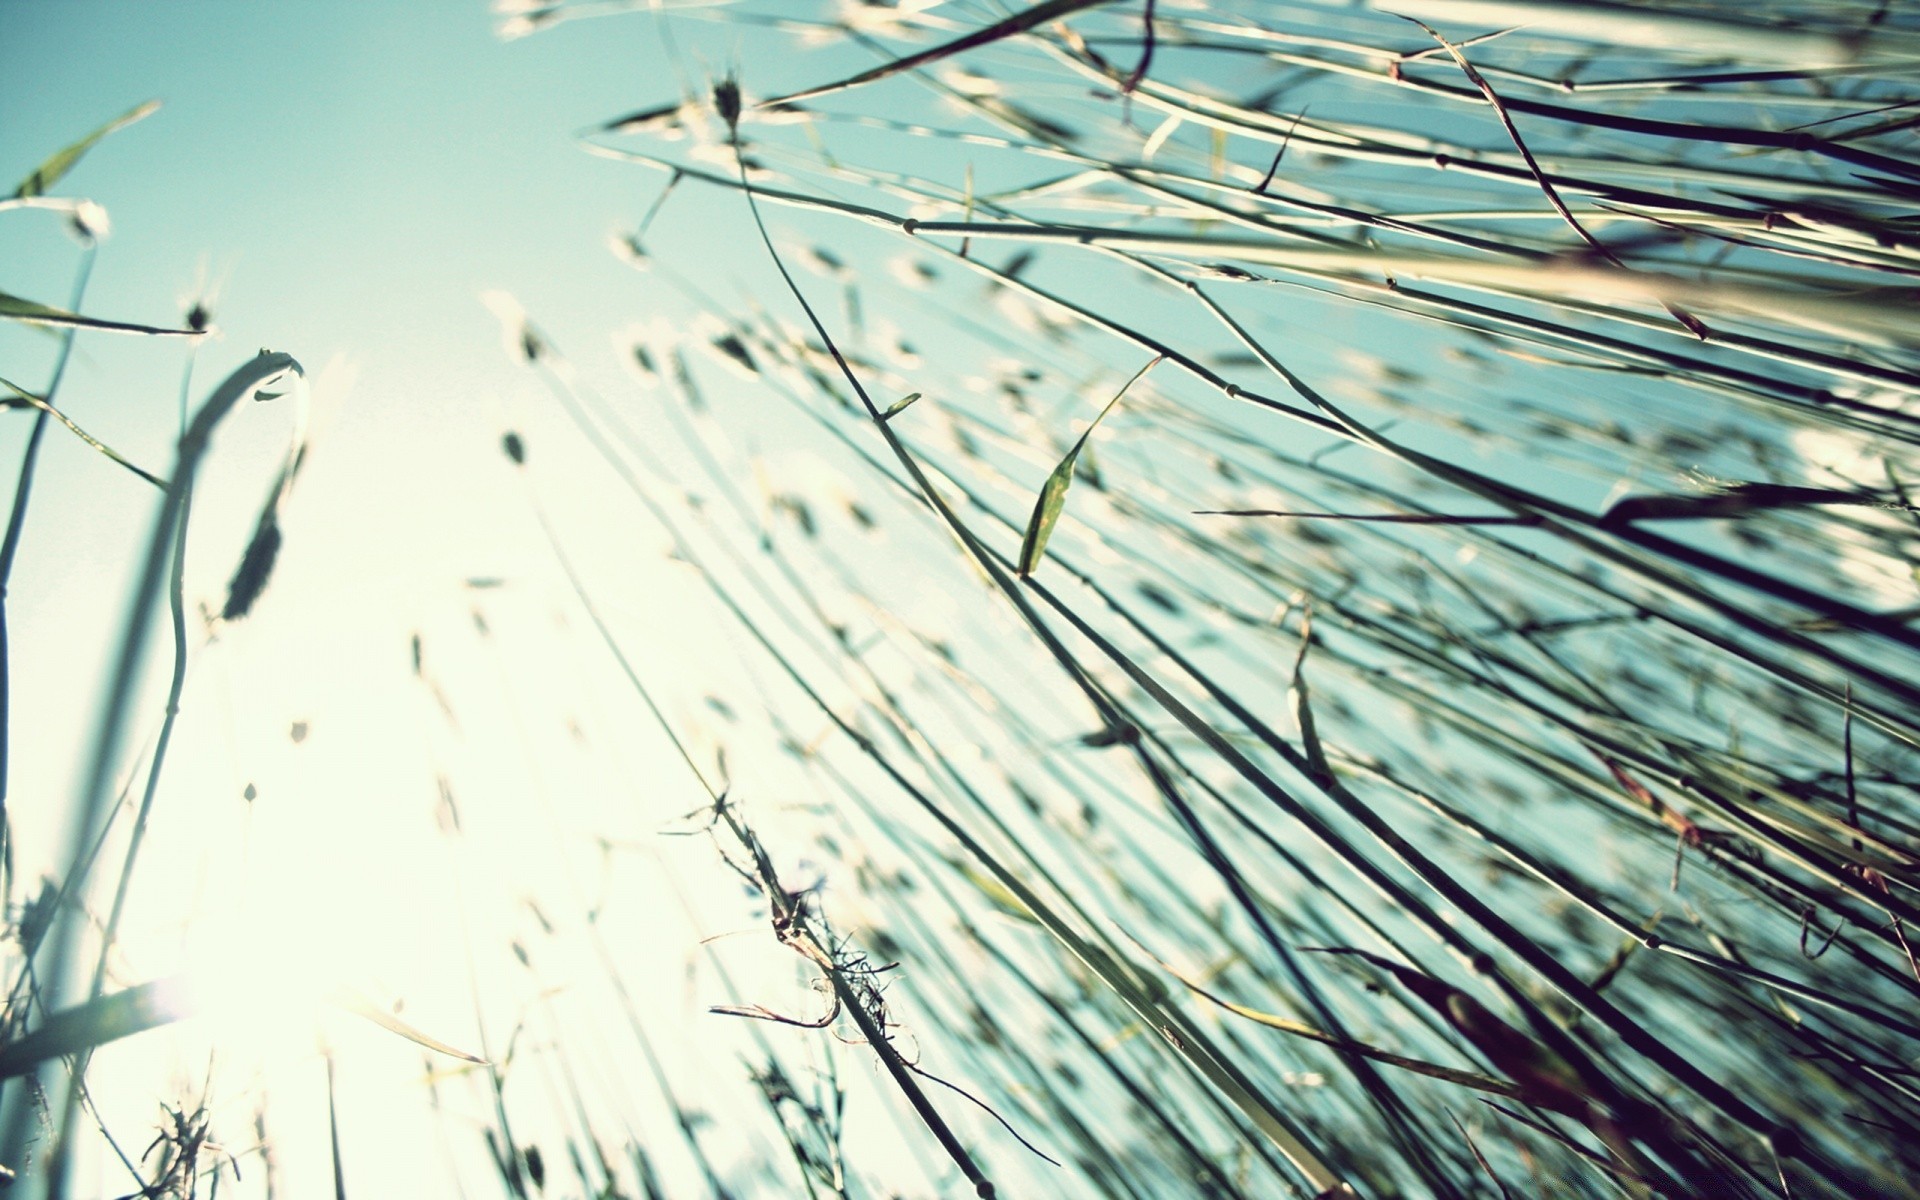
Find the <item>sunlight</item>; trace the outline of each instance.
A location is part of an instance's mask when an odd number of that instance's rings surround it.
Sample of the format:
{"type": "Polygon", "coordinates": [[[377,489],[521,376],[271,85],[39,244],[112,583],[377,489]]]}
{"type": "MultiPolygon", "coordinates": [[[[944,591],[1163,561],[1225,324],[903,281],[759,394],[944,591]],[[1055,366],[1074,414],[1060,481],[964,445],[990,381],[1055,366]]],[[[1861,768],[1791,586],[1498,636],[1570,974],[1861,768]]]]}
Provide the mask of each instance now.
{"type": "Polygon", "coordinates": [[[679,1199],[1536,1195],[1920,1200],[1920,1094],[1899,1083],[1920,1033],[1920,535],[1920,230],[1912,216],[1920,10],[1878,0],[1420,0],[1425,27],[1381,0],[953,4],[927,0],[423,0],[398,6],[68,3],[0,10],[0,463],[0,967],[0,1173],[20,1200],[679,1199]]]}

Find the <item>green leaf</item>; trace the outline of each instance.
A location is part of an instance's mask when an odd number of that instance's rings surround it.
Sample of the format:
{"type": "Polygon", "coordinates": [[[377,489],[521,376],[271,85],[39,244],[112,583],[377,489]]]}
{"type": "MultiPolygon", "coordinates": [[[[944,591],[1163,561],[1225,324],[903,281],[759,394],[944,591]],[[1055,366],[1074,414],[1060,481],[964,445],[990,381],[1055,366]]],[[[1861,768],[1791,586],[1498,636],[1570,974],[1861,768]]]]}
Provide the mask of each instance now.
{"type": "Polygon", "coordinates": [[[0,292],[0,318],[40,324],[66,326],[151,335],[195,336],[197,332],[189,329],[173,329],[87,317],[0,292]]]}
{"type": "Polygon", "coordinates": [[[95,998],[47,1016],[38,1028],[0,1047],[0,1080],[24,1075],[51,1058],[85,1053],[113,1041],[171,1023],[193,1014],[199,1007],[199,996],[184,976],[172,976],[95,998]]]}
{"type": "Polygon", "coordinates": [[[0,399],[0,408],[32,407],[40,410],[60,422],[79,439],[112,461],[152,484],[163,489],[167,486],[166,482],[132,463],[110,447],[88,433],[66,415],[42,397],[33,394],[4,378],[0,378],[0,386],[14,394],[0,399]]]}
{"type": "Polygon", "coordinates": [[[1365,1042],[1329,1034],[1312,1026],[1230,1001],[1209,991],[1195,978],[1156,958],[1156,962],[1194,993],[1220,1007],[1258,1024],[1416,1073],[1482,1091],[1517,1097],[1519,1089],[1513,1084],[1476,1072],[1453,1068],[1385,1051],[1365,1042]]]}
{"type": "Polygon", "coordinates": [[[907,395],[891,404],[881,415],[881,420],[889,420],[919,399],[923,393],[916,392],[907,395]]]}
{"type": "Polygon", "coordinates": [[[1010,889],[990,875],[959,859],[950,859],[950,864],[991,903],[1003,915],[1027,924],[1039,925],[1040,921],[1026,904],[1010,889]]]}
{"type": "Polygon", "coordinates": [[[1038,564],[1063,508],[1067,491],[1071,484],[1077,460],[1093,432],[1137,381],[1155,366],[1165,356],[1156,355],[1130,379],[1100,412],[1049,476],[1042,488],[1025,532],[1016,571],[1022,579],[1029,577],[1038,564]]]}
{"type": "Polygon", "coordinates": [[[1350,948],[1313,948],[1319,952],[1358,957],[1392,974],[1402,985],[1445,1018],[1449,1024],[1519,1088],[1520,1097],[1527,1102],[1586,1121],[1590,1104],[1600,1103],[1598,1092],[1583,1080],[1578,1069],[1547,1046],[1498,1017],[1470,995],[1435,977],[1366,951],[1350,948]]]}
{"type": "Polygon", "coordinates": [[[146,117],[160,107],[160,100],[149,100],[103,126],[89,135],[50,156],[21,183],[14,194],[17,199],[43,195],[71,170],[94,145],[107,136],[146,117]]]}

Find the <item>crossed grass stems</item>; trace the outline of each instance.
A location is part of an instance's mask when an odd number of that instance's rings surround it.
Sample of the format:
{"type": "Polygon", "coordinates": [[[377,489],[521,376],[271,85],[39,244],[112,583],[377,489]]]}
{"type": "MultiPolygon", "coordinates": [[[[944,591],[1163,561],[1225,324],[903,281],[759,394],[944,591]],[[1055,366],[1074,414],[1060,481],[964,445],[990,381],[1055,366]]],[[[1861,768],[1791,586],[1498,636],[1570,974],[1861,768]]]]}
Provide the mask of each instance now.
{"type": "MultiPolygon", "coordinates": [[[[822,103],[854,87],[757,104],[689,98],[610,124],[602,134],[684,136],[722,117],[714,168],[593,139],[593,149],[662,166],[669,183],[625,251],[718,320],[717,335],[639,348],[704,480],[679,484],[621,411],[571,382],[551,338],[521,339],[566,413],[627,480],[800,708],[767,712],[805,775],[894,866],[862,876],[926,1030],[982,1093],[1102,1194],[1459,1193],[1910,1194],[1919,1097],[1911,1086],[1914,678],[1910,614],[1862,602],[1857,563],[1911,561],[1912,223],[1906,98],[1886,69],[1917,35],[1888,5],[1771,6],[1805,41],[1851,46],[1852,63],[1718,63],[1681,41],[1622,72],[1620,51],[1551,29],[1477,38],[1309,4],[1149,15],[1155,53],[1144,54],[1138,16],[1058,3],[965,39],[967,75],[932,53],[856,84],[925,85],[968,122],[929,126],[822,103]],[[845,308],[836,337],[766,241],[808,325],[707,296],[645,234],[671,193],[699,186],[865,225],[908,242],[938,289],[903,292],[813,251],[845,308]],[[723,403],[702,358],[791,403],[862,482],[837,514],[797,490],[749,499],[728,476],[729,438],[683,413],[723,403]],[[953,543],[1014,629],[933,633],[887,602],[868,526],[953,543]],[[1034,182],[998,190],[871,167],[777,134],[850,125],[941,139],[1029,167],[1034,182]],[[965,401],[914,379],[865,315],[916,315],[1011,361],[965,401]],[[1435,347],[1356,346],[1369,385],[1283,331],[1263,302],[1290,319],[1342,312],[1367,331],[1437,330],[1435,347]],[[1119,404],[1095,459],[1036,461],[1034,441],[1071,442],[1044,398],[1107,400],[1146,360],[1164,365],[1119,404]],[[1063,249],[1159,290],[1158,325],[1048,264],[1063,249]],[[1341,104],[1376,94],[1460,105],[1433,127],[1343,120],[1341,104]],[[1177,82],[1241,60],[1289,73],[1236,101],[1177,82]],[[1607,498],[1613,481],[1672,470],[1697,454],[1732,478],[1607,498]],[[1878,474],[1793,470],[1818,437],[1877,458],[1878,474]],[[1027,323],[982,323],[950,279],[973,276],[1027,323]],[[1069,469],[1050,517],[1038,471],[1069,469]],[[904,690],[879,669],[890,653],[916,664],[904,690]],[[1076,740],[1061,727],[1070,703],[1094,724],[1076,740]]],[[[982,1191],[988,1169],[902,1068],[864,963],[809,926],[755,835],[713,794],[787,945],[799,944],[964,1180],[982,1191]]],[[[798,1103],[778,1046],[752,1071],[810,1194],[848,1193],[859,1167],[830,1102],[798,1103]]],[[[511,1192],[544,1186],[545,1159],[512,1137],[499,1073],[495,1159],[511,1192]]],[[[618,1172],[589,1128],[571,1151],[583,1188],[615,1194],[618,1172]]],[[[712,1192],[732,1195],[703,1127],[662,1083],[712,1192]]],[[[777,18],[770,25],[877,47],[861,29],[777,18]]],[[[1782,27],[1717,23],[1756,54],[1782,27]]],[[[994,1152],[998,1170],[1057,1187],[1059,1176],[994,1152]]],[[[633,1147],[633,1176],[657,1190],[644,1150],[633,1147]]],[[[954,17],[917,17],[946,46],[954,17]]]]}
{"type": "MultiPolygon", "coordinates": [[[[641,226],[624,251],[719,319],[702,350],[816,416],[824,433],[947,529],[1098,718],[1086,745],[1122,750],[1236,904],[1253,951],[1213,922],[1224,959],[1326,1023],[1332,1045],[1364,1046],[1277,929],[1318,904],[1273,892],[1235,858],[1287,864],[1398,959],[1404,1016],[1488,1062],[1526,1102],[1569,1118],[1600,1146],[1535,1119],[1522,1157],[1572,1154],[1631,1189],[1752,1194],[1905,1186],[1849,1146],[1863,1129],[1907,1129],[1912,1096],[1898,1080],[1915,978],[1905,769],[1914,735],[1910,615],[1854,603],[1835,545],[1908,560],[1911,355],[1911,229],[1895,214],[1916,168],[1897,154],[1902,94],[1871,92],[1874,71],[1822,90],[1826,70],[1687,63],[1610,80],[1571,49],[1527,35],[1403,44],[1391,21],[1307,6],[1157,18],[1158,72],[1139,78],[1100,48],[1141,45],[1120,20],[1049,24],[1083,6],[1045,5],[945,44],[968,52],[967,70],[938,75],[936,50],[766,102],[669,103],[608,124],[601,135],[697,136],[718,114],[736,171],[592,139],[596,151],[662,167],[669,185],[733,188],[754,204],[823,213],[913,238],[918,269],[983,275],[991,296],[1028,298],[1031,337],[937,306],[930,321],[1014,356],[998,421],[970,402],[931,407],[859,327],[876,306],[843,251],[810,255],[844,294],[847,331],[838,342],[767,243],[807,322],[742,315],[678,276],[641,226]],[[1612,373],[1630,380],[1681,452],[1706,413],[1752,450],[1747,470],[1781,470],[1796,432],[1832,433],[1879,452],[1882,478],[1739,478],[1585,505],[1557,499],[1568,484],[1633,476],[1665,448],[1533,399],[1496,415],[1428,363],[1419,375],[1380,353],[1393,433],[1283,362],[1238,294],[1265,284],[1441,325],[1467,355],[1544,365],[1528,382],[1612,373]],[[1167,363],[1204,388],[1377,452],[1365,468],[1338,469],[1322,436],[1311,451],[1186,389],[1123,404],[1142,445],[1081,538],[1105,571],[1053,554],[1034,575],[990,547],[976,522],[1031,541],[1048,505],[1020,521],[1003,497],[1032,492],[1033,395],[1055,380],[1111,378],[1108,355],[1084,356],[1077,324],[1167,363]],[[1230,355],[1129,322],[1093,288],[1038,284],[1031,253],[993,261],[987,247],[1006,240],[1100,255],[1163,285],[1280,383],[1276,397],[1214,367],[1230,355]],[[819,138],[842,124],[942,139],[1051,167],[1037,182],[981,195],[965,182],[860,166],[819,138]],[[1315,74],[1490,108],[1510,146],[1462,132],[1388,128],[1281,109],[1315,74]],[[1535,830],[1484,817],[1484,797],[1504,792],[1546,807],[1563,797],[1639,847],[1665,844],[1664,888],[1623,888],[1535,830]],[[1295,641],[1293,742],[1235,693],[1262,685],[1231,663],[1197,664],[1195,612],[1253,645],[1295,641]],[[1509,904],[1496,911],[1449,865],[1467,843],[1596,925],[1559,943],[1509,904]],[[1209,476],[1305,502],[1237,514],[1295,514],[1284,536],[1181,519],[1178,496],[1209,476]],[[1321,879],[1239,804],[1256,795],[1272,801],[1389,903],[1379,914],[1321,879]],[[908,74],[973,120],[944,128],[821,103],[908,74]],[[1243,55],[1300,71],[1250,104],[1176,83],[1184,51],[1189,69],[1243,55]],[[1304,683],[1309,643],[1318,669],[1337,673],[1345,748],[1322,744],[1304,683]],[[1401,702],[1436,746],[1413,762],[1352,697],[1401,702]],[[1498,474],[1459,464],[1471,442],[1523,445],[1551,465],[1498,474]],[[1481,1027],[1449,976],[1480,979],[1526,1026],[1481,1027]],[[1421,967],[1403,937],[1418,928],[1453,953],[1455,971],[1421,967]],[[1680,892],[1687,855],[1712,863],[1712,905],[1680,892]],[[1704,161],[1732,146],[1761,148],[1765,171],[1704,161]],[[1807,965],[1850,943],[1848,984],[1807,965]],[[1209,753],[1240,778],[1224,787],[1188,764],[1209,753]],[[1868,1099],[1875,1112],[1822,1109],[1821,1093],[1868,1099]],[[901,432],[944,421],[951,452],[901,432]],[[1697,97],[1750,121],[1703,120],[1686,106],[1697,97]],[[1077,76],[1084,91],[1034,81],[1042,66],[1077,76]],[[1801,129],[1766,128],[1798,106],[1819,113],[1801,129]],[[1584,249],[1542,233],[1541,216],[1573,229],[1584,249]],[[1223,819],[1249,841],[1230,848],[1207,826],[1223,819]],[[864,410],[885,450],[847,425],[864,410]],[[1607,108],[1537,98],[1606,94],[1607,108]],[[1500,564],[1465,573],[1452,549],[1500,564]],[[1407,193],[1433,198],[1434,212],[1406,213],[1407,193]],[[1691,934],[1668,936],[1676,896],[1691,934]],[[1637,91],[1649,116],[1610,104],[1637,91]],[[1409,168],[1448,173],[1424,189],[1409,168]]],[[[1351,1106],[1306,1126],[1236,1068],[1261,1056],[1227,1026],[1228,1052],[1155,1019],[1169,1008],[1095,906],[1038,884],[1067,870],[1010,835],[997,852],[946,827],[972,858],[968,883],[1044,928],[1274,1146],[1309,1190],[1507,1187],[1466,1128],[1445,1155],[1428,1134],[1436,1107],[1349,1056],[1351,1106]],[[1400,1155],[1391,1166],[1314,1148],[1369,1120],[1400,1155]]],[[[909,757],[987,829],[1007,824],[881,692],[866,714],[899,737],[891,750],[821,709],[907,793],[937,810],[888,760],[909,757]]],[[[947,660],[953,649],[869,613],[880,637],[921,642],[927,667],[988,694],[1004,722],[1019,706],[1004,684],[947,660]]],[[[1795,12],[1804,31],[1845,30],[1899,58],[1910,31],[1865,8],[1795,12]]],[[[785,542],[781,555],[816,554],[806,572],[856,596],[874,585],[833,552],[785,542]]],[[[805,541],[833,541],[806,497],[774,495],[805,541]]],[[[651,346],[642,365],[693,404],[688,367],[651,346]]]]}

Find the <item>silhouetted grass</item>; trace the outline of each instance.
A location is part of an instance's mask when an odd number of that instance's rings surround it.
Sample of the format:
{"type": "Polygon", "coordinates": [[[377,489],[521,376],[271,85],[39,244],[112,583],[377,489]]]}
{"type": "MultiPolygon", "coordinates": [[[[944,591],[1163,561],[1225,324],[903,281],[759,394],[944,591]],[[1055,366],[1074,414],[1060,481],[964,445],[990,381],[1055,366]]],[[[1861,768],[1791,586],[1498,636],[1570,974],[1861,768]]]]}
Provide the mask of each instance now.
{"type": "MultiPolygon", "coordinates": [[[[1908,62],[1920,31],[1892,5],[1771,3],[1735,10],[1534,4],[1356,7],[1305,3],[1187,9],[1070,5],[808,17],[722,13],[878,62],[764,101],[749,76],[607,121],[588,148],[661,171],[666,187],[619,252],[710,320],[707,333],[634,345],[643,384],[694,451],[670,467],[622,433],[633,416],[570,393],[565,407],[662,522],[699,525],[733,562],[680,552],[808,703],[829,727],[789,746],[834,810],[809,853],[839,859],[840,901],[885,932],[923,1009],[918,1036],[972,1063],[971,1090],[1032,1105],[1027,1133],[1070,1165],[1022,1186],[1096,1194],[1265,1193],[1910,1194],[1915,908],[1913,470],[1917,376],[1908,62]],[[696,190],[767,226],[775,295],[716,296],[661,228],[696,190]],[[812,422],[841,494],[733,488],[759,425],[776,401],[812,422]],[[941,580],[957,610],[940,622],[902,605],[901,573],[941,580]],[[1166,364],[1092,430],[1141,353],[1166,364]],[[752,382],[700,384],[703,337],[752,382]],[[934,567],[942,545],[972,572],[934,567]]],[[[974,1154],[1034,1171],[981,1127],[974,1154]]]]}
{"type": "MultiPolygon", "coordinates": [[[[596,649],[646,721],[594,761],[631,773],[608,792],[734,884],[731,905],[690,887],[656,847],[583,827],[537,779],[501,833],[465,792],[492,700],[431,631],[410,641],[446,876],[461,908],[478,1055],[431,1037],[354,991],[325,998],[419,1044],[451,1193],[592,1196],[1917,1195],[1920,650],[1914,478],[1920,464],[1912,14],[1871,0],[1729,6],[1416,0],[1400,4],[1101,5],[1080,0],[1024,6],[689,7],[621,20],[724,21],[821,64],[814,83],[764,99],[752,71],[653,96],[582,140],[656,183],[615,245],[668,317],[619,342],[633,394],[604,395],[556,338],[497,296],[512,355],[609,471],[590,520],[562,516],[580,460],[519,423],[498,444],[596,649]],[[735,290],[711,266],[718,240],[756,244],[767,268],[735,290]],[[666,552],[658,590],[622,591],[612,569],[666,552]],[[560,847],[558,879],[530,882],[544,837],[560,847]],[[685,927],[702,936],[665,954],[647,935],[685,927]],[[698,617],[666,601],[667,579],[698,595],[698,617]],[[481,923],[507,895],[517,932],[481,923]]],[[[293,361],[279,354],[240,367],[194,415],[166,476],[129,464],[60,414],[59,380],[10,382],[8,406],[37,410],[0,564],[5,586],[50,419],[161,490],[60,878],[17,914],[0,1069],[8,1081],[7,1161],[63,1132],[36,1178],[54,1194],[91,1108],[85,1062],[97,1047],[205,1007],[187,979],[109,987],[108,970],[190,657],[181,575],[194,479],[216,425],[293,361]],[[112,796],[160,590],[170,594],[172,683],[135,800],[112,796]]],[[[356,1190],[351,1067],[323,1048],[326,1128],[273,1132],[325,1143],[328,1180],[280,1180],[263,1110],[238,1153],[219,1142],[209,1086],[164,1108],[146,1158],[96,1124],[141,1196],[356,1190]]],[[[468,659],[496,671],[503,723],[557,723],[546,680],[505,647],[514,579],[472,577],[468,659]]],[[[263,504],[222,618],[250,613],[274,560],[297,444],[263,504]]],[[[0,318],[78,330],[194,333],[82,315],[89,250],[67,308],[0,296],[0,318]]],[[[507,33],[647,6],[585,0],[507,7],[507,33]]],[[[49,161],[0,208],[37,206],[93,139],[49,161]]]]}

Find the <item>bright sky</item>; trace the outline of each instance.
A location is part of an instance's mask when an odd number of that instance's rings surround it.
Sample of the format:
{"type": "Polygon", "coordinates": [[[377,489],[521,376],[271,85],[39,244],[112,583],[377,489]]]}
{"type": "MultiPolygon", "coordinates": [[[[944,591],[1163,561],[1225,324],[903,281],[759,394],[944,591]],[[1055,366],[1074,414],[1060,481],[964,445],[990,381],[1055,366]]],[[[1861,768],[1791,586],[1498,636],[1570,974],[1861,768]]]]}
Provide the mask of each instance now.
{"type": "MultiPolygon", "coordinates": [[[[557,914],[584,912],[603,864],[583,851],[589,832],[627,838],[649,855],[660,823],[702,799],[623,696],[585,618],[572,612],[499,440],[504,429],[556,428],[549,399],[528,371],[509,361],[482,291],[509,290],[571,353],[588,381],[618,382],[609,334],[645,309],[652,284],[606,251],[606,235],[636,222],[660,179],[579,151],[571,132],[677,91],[649,17],[570,23],[531,39],[503,43],[482,3],[439,0],[398,4],[11,5],[0,12],[0,70],[10,82],[0,133],[0,174],[8,189],[49,154],[150,98],[160,112],[100,144],[55,192],[94,199],[113,217],[82,308],[91,314],[173,326],[204,296],[221,332],[197,357],[191,403],[263,345],[300,358],[311,386],[314,452],[285,513],[286,548],[259,609],[206,649],[190,616],[197,659],[124,935],[123,985],[190,965],[258,984],[337,955],[424,1028],[478,1050],[460,917],[492,956],[532,924],[524,900],[538,893],[557,914]],[[465,860],[441,853],[434,774],[450,776],[466,825],[465,860]],[[462,724],[451,727],[410,673],[409,634],[419,631],[431,680],[456,699],[462,724]],[[501,590],[469,591],[467,577],[505,578],[501,590]]],[[[12,591],[13,812],[22,898],[65,852],[70,808],[155,492],[56,430],[51,431],[12,591]]],[[[57,401],[80,425],[157,474],[170,467],[185,343],[83,333],[57,401]]],[[[420,1077],[413,1047],[349,1021],[342,1038],[355,1167],[373,1195],[434,1195],[453,1178],[422,1114],[380,1102],[420,1077]]],[[[216,609],[298,418],[295,399],[243,407],[222,430],[196,496],[186,596],[216,609]]],[[[279,1020],[266,1060],[282,1073],[282,1194],[332,1195],[324,1146],[286,1133],[325,1128],[319,1061],[279,1020]]],[[[81,251],[54,213],[0,215],[0,290],[65,307],[81,251]]],[[[620,929],[627,954],[651,955],[686,1021],[722,998],[678,978],[690,946],[671,891],[625,881],[610,902],[627,913],[667,914],[620,929]]],[[[697,647],[702,627],[653,566],[662,544],[645,532],[626,539],[622,589],[610,615],[675,625],[697,647]]],[[[131,1045],[108,1072],[147,1082],[125,1098],[95,1074],[103,1104],[125,1100],[129,1131],[144,1129],[168,1052],[131,1045]]],[[[0,377],[44,388],[56,344],[42,329],[0,326],[0,377]]],[[[165,634],[156,628],[156,663],[124,754],[129,764],[152,736],[164,684],[165,634]]],[[[582,454],[579,494],[553,497],[563,529],[608,481],[582,454]]],[[[527,998],[506,986],[485,1001],[492,1037],[505,1038],[527,998]]],[[[16,461],[29,423],[24,413],[0,423],[0,461],[16,461]]],[[[720,60],[736,41],[716,25],[706,51],[683,32],[693,62],[720,60]]],[[[544,978],[591,975],[591,956],[574,961],[544,964],[544,978]]],[[[755,247],[722,247],[714,267],[749,261],[755,247]]],[[[280,1019],[286,1000],[265,994],[245,1003],[280,1019]]],[[[531,435],[532,456],[582,452],[531,435]]],[[[247,1113],[224,1111],[229,1138],[251,1124],[247,1113]]]]}
{"type": "MultiPolygon", "coordinates": [[[[451,3],[364,6],[192,4],[150,10],[87,4],[10,7],[0,57],[17,86],[0,129],[0,175],[22,176],[45,155],[148,98],[164,101],[159,114],[99,146],[60,190],[99,201],[115,218],[87,297],[87,311],[168,325],[205,292],[224,337],[202,352],[195,402],[229,369],[263,345],[296,354],[316,383],[320,442],[303,488],[325,493],[325,517],[306,529],[333,553],[288,553],[288,571],[349,569],[332,590],[487,570],[471,556],[504,516],[497,448],[505,389],[529,381],[503,368],[497,324],[476,299],[482,288],[514,289],[556,329],[635,298],[637,278],[600,248],[602,232],[634,217],[639,179],[573,148],[568,132],[654,91],[661,69],[644,21],[586,22],[537,39],[502,44],[478,4],[451,3]]],[[[117,619],[118,593],[107,572],[146,529],[127,515],[143,487],[59,440],[16,580],[18,622],[52,610],[82,626],[117,619]]],[[[125,453],[165,473],[182,359],[178,344],[85,337],[60,397],[71,416],[125,453]]],[[[221,588],[290,434],[291,414],[263,407],[232,423],[206,476],[199,530],[208,593],[221,588]]],[[[29,297],[64,304],[78,251],[50,213],[19,213],[0,227],[0,286],[29,297]]],[[[25,384],[51,349],[44,335],[11,327],[0,345],[25,384]]],[[[59,677],[91,686],[85,640],[60,647],[59,677]]],[[[33,695],[34,661],[16,667],[24,695],[33,695]]]]}

